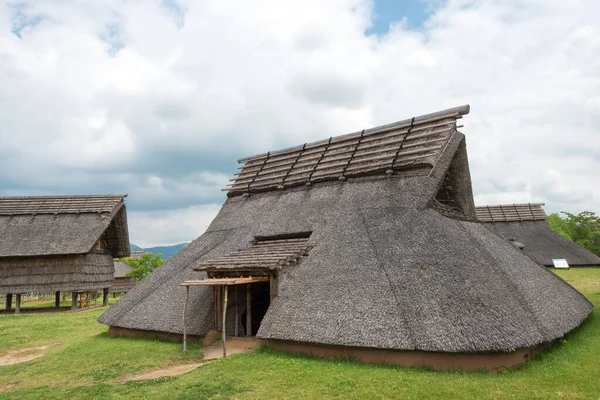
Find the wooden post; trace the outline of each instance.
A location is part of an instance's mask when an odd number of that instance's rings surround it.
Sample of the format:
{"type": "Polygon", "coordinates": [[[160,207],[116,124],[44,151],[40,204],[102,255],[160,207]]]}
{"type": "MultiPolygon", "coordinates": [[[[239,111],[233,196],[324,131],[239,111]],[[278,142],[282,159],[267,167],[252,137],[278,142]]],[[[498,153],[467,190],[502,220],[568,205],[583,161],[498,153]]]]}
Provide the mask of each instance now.
{"type": "Polygon", "coordinates": [[[61,299],[60,294],[61,293],[60,291],[56,291],[55,294],[55,308],[60,308],[61,299]]]}
{"type": "Polygon", "coordinates": [[[228,293],[228,285],[224,285],[223,311],[223,315],[222,326],[223,326],[222,333],[223,351],[223,355],[224,359],[227,355],[226,350],[226,315],[227,311],[228,293]]]}
{"type": "Polygon", "coordinates": [[[20,314],[21,300],[21,294],[17,293],[19,294],[16,294],[15,307],[15,314],[20,314]]]}
{"type": "Polygon", "coordinates": [[[252,336],[252,325],[251,304],[251,284],[249,283],[247,284],[246,285],[246,336],[252,336]]]}
{"type": "Polygon", "coordinates": [[[237,337],[238,337],[238,320],[239,316],[238,309],[238,292],[237,285],[235,285],[234,288],[234,292],[235,312],[235,321],[234,336],[237,337]]]}
{"type": "Polygon", "coordinates": [[[270,292],[270,304],[272,303],[274,294],[274,277],[273,273],[271,273],[269,274],[270,292]]]}
{"type": "Polygon", "coordinates": [[[103,307],[107,307],[108,306],[109,292],[109,288],[104,288],[103,291],[103,307]]]}
{"type": "Polygon", "coordinates": [[[72,292],[72,298],[71,311],[77,311],[78,307],[78,293],[76,292],[72,292]]]}
{"type": "Polygon", "coordinates": [[[7,294],[6,297],[6,310],[11,310],[12,308],[12,299],[13,295],[11,294],[7,294]]]}
{"type": "Polygon", "coordinates": [[[183,332],[183,354],[185,355],[187,351],[187,336],[185,319],[189,296],[189,286],[186,286],[186,295],[184,305],[182,318],[183,332]]]}

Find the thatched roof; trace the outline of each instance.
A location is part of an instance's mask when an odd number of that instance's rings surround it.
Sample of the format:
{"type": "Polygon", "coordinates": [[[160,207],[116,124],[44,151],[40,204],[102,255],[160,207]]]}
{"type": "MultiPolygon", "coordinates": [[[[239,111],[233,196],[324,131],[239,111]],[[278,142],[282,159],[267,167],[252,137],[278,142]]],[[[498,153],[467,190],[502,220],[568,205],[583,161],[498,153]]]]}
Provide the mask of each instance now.
{"type": "MultiPolygon", "coordinates": [[[[115,279],[120,278],[124,278],[129,272],[133,271],[133,267],[132,267],[118,259],[114,259],[114,265],[115,269],[114,276],[115,279]]],[[[139,259],[145,253],[142,251],[131,252],[131,254],[127,257],[135,259],[139,259]]]]}
{"type": "MultiPolygon", "coordinates": [[[[254,184],[263,173],[253,174],[250,182],[235,180],[226,202],[205,233],[156,270],[99,318],[100,322],[116,327],[176,333],[182,333],[181,312],[185,291],[180,283],[200,279],[207,274],[193,270],[211,260],[221,260],[239,252],[251,252],[256,240],[309,232],[307,255],[298,262],[282,268],[278,273],[278,292],[264,318],[257,336],[268,339],[385,349],[454,352],[480,352],[509,351],[550,341],[563,335],[579,325],[592,311],[592,305],[572,287],[476,221],[464,135],[457,131],[454,119],[468,112],[467,106],[370,130],[374,144],[379,143],[384,157],[371,160],[372,153],[355,166],[365,174],[349,175],[347,166],[353,165],[356,155],[344,158],[347,164],[322,168],[327,180],[319,182],[304,174],[298,186],[285,184],[309,145],[271,154],[293,154],[291,167],[283,170],[283,178],[275,172],[260,186],[254,184]],[[406,138],[412,134],[411,122],[429,121],[442,116],[417,132],[420,136],[439,129],[438,123],[449,124],[450,130],[428,155],[408,168],[396,154],[402,154],[406,138]],[[388,135],[395,138],[389,144],[388,135]]],[[[202,335],[214,328],[213,304],[215,295],[210,287],[194,287],[190,291],[188,334],[202,335]]],[[[242,170],[259,165],[266,154],[242,160],[242,170]]],[[[415,141],[411,151],[429,148],[431,138],[425,135],[415,141]]],[[[357,142],[348,146],[358,148],[367,136],[359,134],[349,136],[357,142]]],[[[316,172],[328,154],[324,151],[312,166],[316,172]]],[[[341,143],[344,139],[333,138],[325,143],[341,143]]]]}
{"type": "Polygon", "coordinates": [[[486,222],[505,222],[528,221],[546,220],[546,215],[543,209],[542,210],[543,203],[527,203],[525,204],[489,205],[476,207],[476,214],[479,221],[486,222]]]}
{"type": "Polygon", "coordinates": [[[240,270],[271,270],[280,269],[286,266],[300,262],[303,257],[307,256],[310,248],[308,245],[308,234],[306,237],[300,238],[258,240],[251,246],[214,259],[201,262],[196,269],[198,271],[221,270],[231,269],[240,270]]]}
{"type": "Polygon", "coordinates": [[[129,256],[129,239],[124,198],[128,195],[72,195],[63,196],[0,197],[0,257],[44,256],[51,255],[83,254],[89,252],[100,238],[104,238],[113,257],[129,256]]]}
{"type": "Polygon", "coordinates": [[[133,271],[133,267],[130,266],[120,261],[115,261],[114,264],[115,271],[114,273],[114,277],[115,279],[120,278],[124,278],[129,272],[133,271]]]}
{"type": "Polygon", "coordinates": [[[476,207],[477,216],[481,221],[485,222],[485,226],[495,233],[509,241],[522,244],[524,253],[540,264],[548,266],[553,266],[552,259],[566,259],[570,266],[600,266],[600,258],[591,252],[552,230],[549,225],[543,207],[543,203],[528,204],[481,206],[476,207]]]}

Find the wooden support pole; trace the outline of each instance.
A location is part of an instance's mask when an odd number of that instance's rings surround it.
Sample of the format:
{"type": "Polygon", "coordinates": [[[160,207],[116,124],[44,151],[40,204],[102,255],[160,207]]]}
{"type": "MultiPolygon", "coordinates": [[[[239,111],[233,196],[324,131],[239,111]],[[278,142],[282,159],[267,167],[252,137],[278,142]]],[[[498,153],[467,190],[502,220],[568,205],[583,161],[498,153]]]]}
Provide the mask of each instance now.
{"type": "Polygon", "coordinates": [[[269,292],[270,296],[270,300],[269,303],[271,304],[273,300],[274,294],[274,274],[270,272],[269,279],[270,288],[269,292]]]}
{"type": "Polygon", "coordinates": [[[103,291],[103,307],[107,307],[108,306],[109,292],[109,288],[104,288],[103,291]]]}
{"type": "Polygon", "coordinates": [[[60,308],[61,299],[60,294],[61,293],[60,291],[56,291],[55,294],[55,308],[60,308]]]}
{"type": "Polygon", "coordinates": [[[222,326],[223,326],[222,333],[223,351],[223,355],[224,359],[227,355],[226,348],[226,315],[227,311],[228,293],[228,286],[224,284],[224,288],[223,309],[223,319],[222,326]]]}
{"type": "Polygon", "coordinates": [[[246,284],[246,336],[252,336],[252,323],[251,302],[251,284],[246,284]]]}
{"type": "Polygon", "coordinates": [[[234,288],[234,292],[235,312],[235,321],[234,336],[237,337],[238,337],[238,321],[239,317],[238,308],[238,292],[237,285],[235,285],[234,288]]]}
{"type": "Polygon", "coordinates": [[[72,298],[71,311],[77,311],[78,307],[78,293],[76,292],[72,292],[72,298]]]}
{"type": "Polygon", "coordinates": [[[6,310],[11,310],[12,308],[12,299],[13,295],[11,294],[7,294],[6,297],[6,310]]]}
{"type": "Polygon", "coordinates": [[[16,293],[15,306],[15,314],[20,314],[21,300],[21,295],[19,292],[17,295],[16,293]]]}
{"type": "Polygon", "coordinates": [[[185,319],[189,296],[189,286],[186,286],[186,295],[184,305],[182,318],[183,332],[183,354],[185,355],[187,351],[187,337],[186,324],[185,319]]]}
{"type": "Polygon", "coordinates": [[[216,286],[217,292],[216,304],[217,308],[217,331],[222,332],[222,287],[220,286],[216,286]]]}

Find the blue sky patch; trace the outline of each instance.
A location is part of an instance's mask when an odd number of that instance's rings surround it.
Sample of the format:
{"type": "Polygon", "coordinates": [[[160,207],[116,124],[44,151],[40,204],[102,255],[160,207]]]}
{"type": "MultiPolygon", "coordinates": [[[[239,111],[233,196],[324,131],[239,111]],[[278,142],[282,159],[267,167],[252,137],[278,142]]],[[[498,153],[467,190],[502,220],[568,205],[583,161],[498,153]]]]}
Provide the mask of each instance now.
{"type": "Polygon", "coordinates": [[[7,5],[11,13],[11,32],[15,35],[20,39],[22,39],[22,34],[24,30],[30,29],[36,26],[44,19],[42,15],[33,15],[27,14],[25,4],[19,4],[7,5]]]}
{"type": "Polygon", "coordinates": [[[123,38],[122,29],[119,24],[108,24],[105,31],[100,37],[108,46],[108,51],[109,55],[116,56],[121,49],[125,47],[125,43],[123,38]]]}
{"type": "Polygon", "coordinates": [[[408,27],[419,29],[431,13],[431,5],[424,0],[375,0],[373,5],[372,26],[366,30],[365,34],[370,35],[375,34],[380,36],[388,33],[390,24],[394,22],[399,21],[406,17],[408,21],[408,27]]]}

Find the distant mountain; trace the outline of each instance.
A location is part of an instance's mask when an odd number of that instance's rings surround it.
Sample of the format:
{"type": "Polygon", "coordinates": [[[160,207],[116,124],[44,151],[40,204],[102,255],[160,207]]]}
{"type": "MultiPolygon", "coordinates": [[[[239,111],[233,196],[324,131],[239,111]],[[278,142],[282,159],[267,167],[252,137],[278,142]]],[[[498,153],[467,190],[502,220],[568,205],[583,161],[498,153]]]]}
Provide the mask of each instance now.
{"type": "Polygon", "coordinates": [[[137,252],[142,251],[144,250],[140,247],[134,244],[130,244],[130,250],[133,252],[137,252]]]}
{"type": "Polygon", "coordinates": [[[166,260],[175,254],[188,244],[186,243],[175,244],[177,245],[167,246],[159,246],[147,248],[142,248],[134,244],[130,244],[131,251],[144,251],[144,252],[157,254],[158,253],[162,254],[162,259],[166,260]]]}

